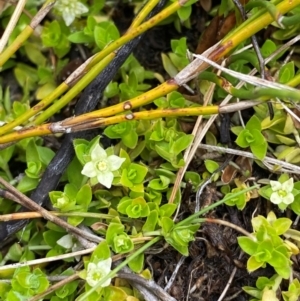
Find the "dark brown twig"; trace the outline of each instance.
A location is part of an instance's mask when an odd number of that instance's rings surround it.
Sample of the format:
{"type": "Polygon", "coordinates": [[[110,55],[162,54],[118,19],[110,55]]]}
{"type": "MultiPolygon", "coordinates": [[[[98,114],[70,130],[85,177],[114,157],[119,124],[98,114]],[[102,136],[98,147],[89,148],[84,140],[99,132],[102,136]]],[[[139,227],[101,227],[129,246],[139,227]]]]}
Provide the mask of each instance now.
{"type": "MultiPolygon", "coordinates": [[[[57,186],[63,173],[73,158],[74,156],[73,140],[77,138],[91,139],[100,132],[86,131],[85,132],[68,134],[63,141],[61,146],[47,168],[35,191],[31,194],[30,198],[35,202],[42,206],[46,203],[50,191],[54,190],[57,186]]],[[[115,59],[111,62],[83,92],[75,108],[75,115],[82,114],[94,110],[98,103],[105,88],[114,77],[121,66],[134,49],[138,44],[142,36],[139,36],[121,48],[118,52],[115,59]]],[[[19,221],[11,221],[0,224],[0,244],[10,236],[17,232],[26,224],[27,220],[23,220],[19,221]]],[[[149,16],[152,16],[161,10],[167,1],[161,0],[157,6],[153,10],[149,16]]]]}

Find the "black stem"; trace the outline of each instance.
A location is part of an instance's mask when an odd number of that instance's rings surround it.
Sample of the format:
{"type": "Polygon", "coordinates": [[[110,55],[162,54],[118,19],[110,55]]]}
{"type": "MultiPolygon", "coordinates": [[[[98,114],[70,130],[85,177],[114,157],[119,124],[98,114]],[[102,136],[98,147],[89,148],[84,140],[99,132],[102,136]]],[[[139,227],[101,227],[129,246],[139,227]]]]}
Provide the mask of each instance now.
{"type": "MultiPolygon", "coordinates": [[[[74,157],[73,140],[77,138],[83,138],[89,140],[98,134],[99,134],[99,130],[95,131],[88,131],[66,134],[60,148],[46,169],[35,191],[31,194],[30,198],[39,205],[44,206],[48,198],[48,194],[56,188],[62,175],[73,158],[74,157]]],[[[81,95],[79,100],[75,108],[75,115],[78,115],[92,111],[95,109],[102,95],[104,90],[109,83],[115,76],[119,69],[130,54],[140,41],[143,35],[141,35],[122,47],[118,52],[115,58],[93,81],[84,91],[81,95]]],[[[28,220],[21,220],[15,221],[2,222],[0,225],[0,246],[2,245],[3,241],[23,228],[26,224],[28,220]]],[[[159,12],[167,1],[163,0],[153,9],[148,18],[159,12]]],[[[25,209],[22,208],[21,211],[25,209]]]]}

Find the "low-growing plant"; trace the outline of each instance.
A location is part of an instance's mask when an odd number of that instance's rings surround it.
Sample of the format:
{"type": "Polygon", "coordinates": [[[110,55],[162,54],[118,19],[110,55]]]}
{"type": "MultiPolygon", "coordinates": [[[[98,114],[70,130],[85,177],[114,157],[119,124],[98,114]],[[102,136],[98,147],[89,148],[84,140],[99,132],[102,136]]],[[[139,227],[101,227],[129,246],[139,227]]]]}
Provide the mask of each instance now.
{"type": "MultiPolygon", "coordinates": [[[[43,1],[27,1],[24,11],[11,33],[5,50],[0,52],[1,71],[13,77],[18,93],[2,78],[0,92],[0,183],[0,211],[2,220],[43,217],[49,221],[35,220],[26,224],[6,250],[0,253],[0,278],[0,299],[12,301],[23,300],[77,301],[90,300],[144,300],[135,283],[150,290],[152,297],[157,290],[167,299],[173,300],[166,287],[164,292],[151,286],[156,273],[149,273],[146,251],[160,241],[183,256],[196,255],[203,223],[221,224],[244,234],[237,239],[240,248],[248,255],[246,268],[250,273],[270,265],[274,270],[274,277],[258,277],[255,287],[249,286],[242,288],[255,300],[278,300],[280,293],[284,301],[296,301],[300,295],[299,281],[293,275],[293,258],[299,254],[300,232],[291,225],[300,213],[300,183],[294,174],[299,173],[299,123],[297,103],[300,93],[296,88],[300,83],[298,55],[289,56],[284,43],[299,33],[300,0],[243,1],[244,11],[240,11],[239,1],[221,0],[218,7],[211,1],[157,1],[122,3],[134,12],[140,11],[126,32],[111,17],[119,9],[110,1],[49,0],[43,1]],[[138,36],[157,25],[161,31],[171,22],[177,31],[161,55],[164,72],[151,71],[134,56],[132,48],[138,36]],[[251,218],[253,233],[214,216],[223,215],[230,205],[246,214],[247,205],[260,196],[267,205],[251,218]],[[214,18],[204,25],[207,29],[200,40],[210,48],[198,57],[189,51],[198,48],[189,37],[189,30],[194,24],[193,8],[208,10],[214,18]],[[236,156],[231,158],[217,151],[191,153],[199,143],[201,134],[212,149],[226,142],[236,156]],[[271,34],[261,46],[253,41],[254,49],[249,49],[251,37],[271,24],[271,34]],[[73,72],[71,65],[73,55],[78,51],[85,63],[73,72]],[[127,264],[135,280],[120,280],[127,264]],[[207,125],[192,131],[191,125],[200,124],[200,115],[207,115],[203,119],[207,125]],[[254,113],[242,115],[235,112],[254,106],[254,113]],[[37,212],[18,212],[20,205],[37,212]],[[224,114],[213,127],[213,115],[224,114]],[[271,174],[266,180],[260,177],[266,171],[271,174]],[[204,38],[208,36],[214,41],[212,47],[204,38]],[[60,259],[62,264],[52,265],[48,263],[60,259]],[[147,17],[160,6],[161,12],[147,17]],[[250,69],[260,70],[261,79],[250,69]],[[75,109],[72,102],[78,95],[79,99],[75,109]],[[226,68],[218,64],[224,56],[226,68]],[[216,208],[209,218],[204,215],[216,208]],[[229,112],[228,123],[222,123],[229,112]],[[237,138],[230,142],[232,132],[237,138]],[[266,206],[269,214],[262,215],[266,206]],[[25,196],[31,192],[32,201],[25,196]],[[190,165],[190,157],[197,157],[190,165]],[[50,10],[52,14],[42,21],[50,10]],[[61,134],[69,136],[62,141],[61,134]],[[283,59],[293,60],[283,64],[283,59]],[[222,137],[226,132],[227,140],[222,137]]],[[[0,19],[4,29],[14,11],[13,5],[4,6],[0,19]]],[[[3,236],[21,227],[3,223],[3,236]]]]}

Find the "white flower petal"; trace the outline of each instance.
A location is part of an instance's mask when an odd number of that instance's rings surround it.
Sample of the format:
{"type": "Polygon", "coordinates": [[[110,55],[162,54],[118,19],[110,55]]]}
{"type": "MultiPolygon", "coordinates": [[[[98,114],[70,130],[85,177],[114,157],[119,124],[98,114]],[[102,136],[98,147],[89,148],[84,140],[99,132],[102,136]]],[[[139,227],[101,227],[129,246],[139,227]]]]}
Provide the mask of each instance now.
{"type": "Polygon", "coordinates": [[[280,204],[282,202],[282,198],[280,196],[277,192],[275,192],[271,194],[270,201],[275,204],[280,204]]]}
{"type": "Polygon", "coordinates": [[[108,157],[107,160],[108,161],[110,166],[110,170],[113,171],[117,170],[121,167],[122,163],[126,160],[125,158],[121,158],[115,155],[112,155],[108,157]]]}
{"type": "Polygon", "coordinates": [[[100,274],[97,271],[97,265],[91,262],[88,265],[87,269],[87,273],[86,280],[88,284],[92,287],[96,285],[98,283],[100,274]]]}
{"type": "Polygon", "coordinates": [[[107,158],[107,155],[104,149],[98,144],[92,149],[91,154],[92,161],[96,161],[103,160],[107,158]]]}
{"type": "Polygon", "coordinates": [[[294,195],[292,193],[288,193],[283,199],[283,203],[285,203],[287,205],[291,204],[292,202],[293,204],[294,199],[294,195]]]}
{"type": "Polygon", "coordinates": [[[81,2],[77,2],[75,7],[75,11],[76,15],[80,15],[88,12],[89,9],[82,3],[81,2]]]}
{"type": "Polygon", "coordinates": [[[109,286],[111,282],[111,278],[108,278],[101,286],[101,287],[105,287],[109,286]]]}
{"type": "Polygon", "coordinates": [[[87,272],[88,273],[92,271],[95,271],[97,269],[97,265],[94,263],[90,262],[88,265],[87,272]]]}
{"type": "Polygon", "coordinates": [[[66,25],[68,26],[73,22],[75,18],[75,14],[68,11],[70,10],[65,8],[62,13],[62,15],[66,25]]]}
{"type": "MultiPolygon", "coordinates": [[[[108,275],[111,270],[111,266],[112,260],[113,259],[109,258],[108,259],[100,261],[97,264],[91,263],[88,264],[86,281],[89,285],[93,287],[94,286],[101,280],[106,276],[108,275]]],[[[109,285],[111,282],[111,278],[108,278],[101,286],[101,287],[105,287],[109,285]]]]}
{"type": "MultiPolygon", "coordinates": [[[[111,266],[112,260],[113,259],[109,258],[108,259],[98,262],[97,265],[98,270],[103,278],[107,275],[108,275],[111,270],[111,266]]],[[[111,278],[108,278],[101,286],[101,287],[105,287],[110,285],[111,281],[111,278]]]]}
{"type": "Polygon", "coordinates": [[[282,190],[286,191],[288,193],[292,192],[294,186],[293,179],[293,178],[288,179],[290,180],[285,181],[282,185],[282,190]]]}
{"type": "Polygon", "coordinates": [[[97,176],[97,170],[93,162],[89,162],[85,164],[82,171],[80,172],[84,175],[91,178],[97,176]]]}
{"type": "Polygon", "coordinates": [[[281,189],[282,189],[282,184],[280,182],[276,181],[270,181],[270,184],[273,191],[277,191],[281,189]]]}
{"type": "Polygon", "coordinates": [[[112,260],[111,258],[107,258],[107,259],[100,261],[97,263],[97,269],[104,273],[105,275],[109,273],[111,269],[112,260]]]}
{"type": "Polygon", "coordinates": [[[113,179],[114,177],[112,172],[108,171],[109,172],[102,173],[98,173],[97,176],[98,182],[105,186],[105,187],[110,188],[113,181],[113,179]]]}

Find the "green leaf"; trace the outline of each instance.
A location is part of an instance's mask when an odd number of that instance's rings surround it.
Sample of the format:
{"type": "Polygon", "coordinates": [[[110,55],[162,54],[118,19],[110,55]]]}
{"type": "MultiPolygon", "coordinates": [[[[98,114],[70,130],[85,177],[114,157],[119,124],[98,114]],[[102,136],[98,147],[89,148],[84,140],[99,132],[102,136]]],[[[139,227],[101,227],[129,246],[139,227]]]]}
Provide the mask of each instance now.
{"type": "Polygon", "coordinates": [[[47,61],[46,57],[43,55],[41,51],[36,44],[30,43],[27,42],[24,47],[26,54],[32,63],[33,63],[38,66],[45,66],[47,61]]]}
{"type": "Polygon", "coordinates": [[[155,190],[159,190],[159,191],[167,189],[169,185],[170,181],[170,179],[164,176],[160,176],[160,178],[158,179],[154,179],[150,181],[148,187],[153,189],[155,190]]]}
{"type": "Polygon", "coordinates": [[[172,145],[171,149],[170,150],[171,153],[177,155],[187,148],[191,143],[193,141],[194,137],[193,135],[184,135],[176,140],[172,145]]]}
{"type": "Polygon", "coordinates": [[[111,139],[113,139],[122,138],[123,136],[131,134],[132,130],[132,126],[131,123],[127,122],[122,122],[115,125],[108,126],[104,131],[104,134],[111,139]]]}
{"type": "Polygon", "coordinates": [[[91,256],[90,262],[96,262],[96,263],[102,260],[108,259],[111,255],[110,250],[108,244],[106,240],[102,240],[93,252],[91,256]]]}
{"type": "Polygon", "coordinates": [[[73,43],[77,43],[84,44],[93,43],[94,41],[94,37],[86,34],[84,31],[76,31],[68,36],[68,40],[73,43]]]}
{"type": "Polygon", "coordinates": [[[165,204],[161,206],[160,205],[159,212],[160,217],[164,217],[163,216],[167,217],[171,217],[172,215],[175,211],[177,207],[177,205],[175,204],[165,204]]]}
{"type": "Polygon", "coordinates": [[[180,8],[177,12],[179,17],[181,21],[185,21],[186,20],[190,17],[192,10],[191,6],[184,6],[180,8]]]}
{"type": "Polygon", "coordinates": [[[260,131],[256,129],[252,130],[251,129],[251,133],[254,139],[254,141],[249,145],[261,145],[265,143],[266,143],[266,141],[264,137],[260,131]]]}
{"type": "Polygon", "coordinates": [[[104,96],[108,98],[111,98],[115,96],[119,93],[118,83],[116,82],[110,82],[106,87],[104,91],[104,96]]]}
{"type": "Polygon", "coordinates": [[[148,205],[145,200],[141,197],[139,197],[137,198],[132,200],[132,202],[126,209],[126,214],[129,216],[127,217],[136,218],[145,217],[149,215],[150,211],[148,205]]]}
{"type": "MultiPolygon", "coordinates": [[[[161,54],[161,55],[163,66],[165,70],[168,74],[170,77],[174,77],[178,72],[178,70],[174,64],[166,54],[162,53],[161,54]]],[[[164,100],[163,102],[161,98],[162,108],[164,107],[164,100]]],[[[157,101],[156,104],[157,106],[157,101]]]]}
{"type": "Polygon", "coordinates": [[[96,25],[94,29],[94,38],[97,45],[100,49],[101,50],[108,44],[116,40],[120,37],[119,32],[117,28],[113,23],[114,22],[104,21],[106,22],[101,22],[96,25]]]}
{"type": "Polygon", "coordinates": [[[124,227],[121,223],[111,222],[108,227],[107,231],[106,232],[106,240],[109,245],[113,245],[114,236],[120,234],[124,232],[124,227]]]}
{"type": "Polygon", "coordinates": [[[287,218],[280,218],[276,220],[272,223],[273,228],[276,230],[277,235],[281,235],[285,233],[290,227],[292,223],[291,219],[287,218]]]}
{"type": "Polygon", "coordinates": [[[0,167],[6,170],[7,164],[10,160],[11,159],[15,149],[15,145],[13,145],[1,150],[0,151],[0,167]]]}
{"type": "Polygon", "coordinates": [[[243,129],[239,134],[235,142],[236,142],[237,145],[243,148],[245,148],[249,146],[250,144],[247,140],[246,138],[249,136],[250,132],[248,129],[243,129]]]}
{"type": "Polygon", "coordinates": [[[192,183],[194,187],[196,187],[200,184],[201,180],[201,177],[199,173],[191,171],[187,171],[184,176],[184,178],[186,182],[190,182],[192,183]]]}
{"type": "Polygon", "coordinates": [[[53,158],[55,154],[51,149],[47,147],[37,146],[38,156],[39,160],[43,163],[43,165],[47,166],[53,158]]]}
{"type": "Polygon", "coordinates": [[[170,232],[174,226],[174,223],[172,219],[168,217],[165,217],[161,218],[161,225],[162,229],[162,233],[166,238],[170,233],[170,232]]]}
{"type": "Polygon", "coordinates": [[[263,57],[266,58],[272,54],[272,53],[276,51],[277,47],[275,43],[272,40],[268,39],[267,39],[262,46],[260,50],[263,57]]]}
{"type": "Polygon", "coordinates": [[[211,173],[213,173],[219,168],[219,164],[217,162],[210,160],[205,160],[204,163],[207,170],[208,171],[211,173]]]}
{"type": "Polygon", "coordinates": [[[134,245],[132,241],[128,235],[124,232],[123,232],[119,234],[115,234],[113,238],[112,249],[115,252],[120,254],[127,253],[133,250],[134,249],[134,245]]]}
{"type": "Polygon", "coordinates": [[[52,247],[56,246],[56,243],[64,234],[51,230],[50,230],[43,232],[43,237],[45,241],[48,245],[52,247]]]}
{"type": "Polygon", "coordinates": [[[42,171],[42,166],[41,162],[27,162],[27,169],[25,171],[26,175],[31,178],[35,179],[39,179],[41,175],[42,171]]]}
{"type": "Polygon", "coordinates": [[[129,205],[131,205],[132,201],[132,199],[128,197],[123,197],[120,201],[117,207],[117,209],[120,213],[125,214],[126,214],[126,210],[129,205]]]}
{"type": "Polygon", "coordinates": [[[175,91],[171,93],[167,96],[167,99],[171,108],[183,108],[185,105],[185,99],[182,95],[182,94],[176,91],[175,91]]]}
{"type": "Polygon", "coordinates": [[[21,192],[24,193],[28,192],[36,188],[39,182],[39,179],[35,178],[31,178],[26,175],[26,176],[22,178],[20,182],[18,184],[16,188],[21,192]]]}
{"type": "Polygon", "coordinates": [[[44,46],[49,47],[54,47],[58,45],[61,37],[61,28],[59,22],[56,20],[55,20],[50,23],[46,23],[46,24],[43,28],[41,36],[42,40],[44,46]]]}
{"type": "Polygon", "coordinates": [[[148,232],[153,231],[157,228],[156,227],[158,220],[158,214],[157,210],[151,210],[149,214],[146,221],[143,226],[142,229],[143,232],[148,232]]]}
{"type": "Polygon", "coordinates": [[[245,128],[251,131],[255,129],[259,131],[261,130],[261,123],[259,119],[254,115],[249,119],[249,121],[247,123],[245,128]]]}
{"type": "Polygon", "coordinates": [[[250,148],[252,152],[258,159],[263,160],[266,155],[267,151],[268,144],[266,142],[264,143],[259,145],[258,143],[258,145],[254,144],[256,145],[251,145],[250,148]]]}
{"type": "Polygon", "coordinates": [[[280,83],[284,84],[291,80],[295,75],[295,69],[294,62],[292,61],[287,63],[280,69],[279,74],[279,78],[278,78],[280,83]]]}
{"type": "Polygon", "coordinates": [[[142,254],[144,253],[140,254],[133,259],[135,260],[131,260],[128,264],[128,265],[133,272],[137,273],[141,273],[143,269],[144,265],[144,254],[142,254]]]}
{"type": "Polygon", "coordinates": [[[293,203],[290,206],[291,209],[298,215],[300,215],[300,194],[298,194],[295,198],[293,203]]]}
{"type": "Polygon", "coordinates": [[[88,141],[87,141],[83,139],[74,139],[73,142],[74,147],[75,151],[75,153],[80,163],[83,165],[86,163],[85,157],[88,149],[88,145],[89,145],[88,141]]]}
{"type": "Polygon", "coordinates": [[[99,297],[98,296],[100,296],[102,295],[102,293],[103,291],[103,295],[101,299],[101,301],[103,300],[108,301],[123,301],[128,300],[128,295],[125,293],[127,292],[126,288],[124,289],[123,287],[107,286],[109,287],[104,287],[101,292],[101,294],[99,292],[98,295],[95,295],[93,299],[85,300],[88,301],[96,301],[100,300],[99,297]]]}
{"type": "Polygon", "coordinates": [[[82,166],[77,157],[74,157],[74,158],[67,168],[67,176],[69,183],[74,185],[75,187],[79,189],[81,187],[84,177],[81,173],[82,167],[82,166]]]}
{"type": "Polygon", "coordinates": [[[256,299],[259,299],[259,301],[262,297],[262,292],[257,289],[253,287],[247,286],[245,286],[242,288],[247,294],[252,295],[250,296],[257,298],[254,300],[256,301],[256,299]]]}
{"type": "Polygon", "coordinates": [[[188,256],[189,254],[188,249],[188,245],[180,245],[175,243],[177,242],[174,242],[173,238],[169,237],[166,237],[165,240],[175,249],[184,256],[188,256]]]}
{"type": "Polygon", "coordinates": [[[127,135],[122,136],[122,141],[124,144],[126,146],[131,149],[133,149],[137,146],[138,140],[138,136],[136,132],[135,131],[131,131],[133,132],[127,134],[127,135]]]}
{"type": "MultiPolygon", "coordinates": [[[[274,268],[279,267],[279,268],[288,267],[288,268],[290,267],[290,263],[289,258],[286,257],[285,254],[282,253],[276,249],[272,251],[272,258],[268,260],[268,263],[274,267],[274,268]]],[[[286,276],[280,274],[278,274],[284,278],[288,278],[286,276]]]]}
{"type": "Polygon", "coordinates": [[[76,203],[85,207],[83,208],[88,208],[89,205],[92,199],[92,191],[90,186],[86,184],[87,185],[82,186],[80,190],[78,192],[76,196],[76,203]]]}
{"type": "Polygon", "coordinates": [[[18,83],[23,89],[23,91],[27,91],[25,90],[31,91],[36,89],[36,84],[38,80],[37,71],[36,69],[22,63],[18,63],[14,69],[14,74],[16,79],[18,83]]]}
{"type": "Polygon", "coordinates": [[[250,255],[252,255],[256,252],[258,245],[258,243],[254,241],[250,238],[249,237],[241,236],[242,237],[238,237],[238,243],[242,250],[246,253],[250,255]]]}
{"type": "Polygon", "coordinates": [[[23,248],[18,243],[14,243],[9,249],[6,255],[5,254],[5,258],[6,260],[17,261],[17,262],[19,261],[21,257],[23,252],[23,248]]]}
{"type": "Polygon", "coordinates": [[[250,272],[252,272],[256,270],[264,265],[264,262],[260,262],[256,261],[255,257],[253,256],[252,256],[248,259],[247,264],[247,270],[250,272]]]}

